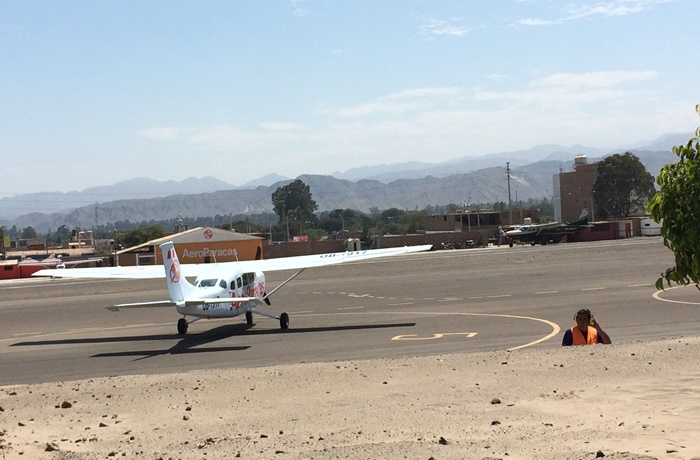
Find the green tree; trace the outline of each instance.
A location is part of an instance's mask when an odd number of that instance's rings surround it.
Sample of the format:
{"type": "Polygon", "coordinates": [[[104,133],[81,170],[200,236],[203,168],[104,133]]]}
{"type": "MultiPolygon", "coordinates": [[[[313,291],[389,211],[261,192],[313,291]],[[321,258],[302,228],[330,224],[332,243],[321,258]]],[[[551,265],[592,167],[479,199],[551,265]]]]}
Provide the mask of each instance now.
{"type": "MultiPolygon", "coordinates": [[[[663,280],[669,285],[673,282],[683,285],[694,283],[700,290],[700,231],[700,161],[700,127],[695,134],[685,145],[673,147],[673,153],[679,156],[679,160],[662,168],[657,179],[659,189],[646,208],[654,220],[661,223],[661,232],[665,246],[672,250],[675,256],[675,266],[667,269],[656,282],[657,289],[663,289],[663,280]]],[[[700,104],[695,109],[700,116],[700,104]]]]}
{"type": "Polygon", "coordinates": [[[315,226],[316,220],[314,213],[318,206],[312,197],[309,186],[299,179],[297,179],[287,185],[279,187],[272,195],[273,210],[279,217],[279,222],[287,224],[291,221],[295,223],[289,227],[293,231],[301,226],[310,227],[315,226]]]}
{"type": "Polygon", "coordinates": [[[604,220],[613,217],[620,218],[630,216],[633,212],[642,211],[655,192],[653,175],[649,174],[639,158],[627,151],[624,155],[616,154],[607,157],[597,163],[598,176],[593,188],[595,215],[597,219],[604,220]]]}
{"type": "Polygon", "coordinates": [[[404,215],[401,221],[403,227],[402,232],[404,234],[413,234],[420,230],[424,230],[424,224],[428,214],[426,211],[407,211],[404,215]]]}
{"type": "Polygon", "coordinates": [[[58,246],[63,246],[64,243],[70,240],[71,234],[71,230],[69,230],[65,224],[59,227],[56,231],[52,233],[50,238],[46,238],[50,240],[50,242],[58,246]]]}
{"type": "Polygon", "coordinates": [[[397,235],[406,233],[403,229],[401,222],[405,214],[405,211],[395,208],[390,208],[381,212],[376,219],[379,228],[383,230],[382,234],[390,234],[397,235]]]}
{"type": "Polygon", "coordinates": [[[169,232],[160,224],[154,224],[137,227],[133,230],[120,231],[119,236],[119,244],[120,244],[126,247],[136,246],[151,240],[154,239],[160,238],[169,234],[169,232]]]}
{"type": "Polygon", "coordinates": [[[31,226],[28,226],[23,229],[21,234],[20,237],[24,239],[30,239],[35,238],[37,237],[37,233],[35,229],[31,226]]]}

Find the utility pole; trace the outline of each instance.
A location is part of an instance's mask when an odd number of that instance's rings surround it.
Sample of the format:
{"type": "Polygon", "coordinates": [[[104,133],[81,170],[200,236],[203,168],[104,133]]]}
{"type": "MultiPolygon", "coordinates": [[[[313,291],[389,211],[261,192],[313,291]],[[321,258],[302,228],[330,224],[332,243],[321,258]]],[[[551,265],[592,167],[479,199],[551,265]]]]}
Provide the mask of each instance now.
{"type": "Polygon", "coordinates": [[[509,225],[512,225],[512,206],[511,197],[510,176],[510,171],[509,162],[507,162],[506,165],[507,182],[508,192],[508,198],[509,220],[509,225]]]}

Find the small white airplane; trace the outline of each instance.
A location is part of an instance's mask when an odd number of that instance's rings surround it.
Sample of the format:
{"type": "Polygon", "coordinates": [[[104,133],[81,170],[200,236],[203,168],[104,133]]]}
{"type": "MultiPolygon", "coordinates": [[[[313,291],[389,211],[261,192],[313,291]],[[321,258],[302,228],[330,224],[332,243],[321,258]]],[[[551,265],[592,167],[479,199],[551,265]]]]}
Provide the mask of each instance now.
{"type": "Polygon", "coordinates": [[[170,300],[119,304],[107,308],[113,311],[118,311],[123,308],[133,308],[167,306],[175,306],[178,313],[182,315],[177,324],[178,334],[185,335],[188,329],[188,325],[203,318],[229,318],[244,314],[248,325],[253,325],[253,313],[278,320],[282,329],[289,328],[289,317],[286,312],[277,316],[255,309],[264,302],[270,306],[269,297],[306,269],[311,268],[430,250],[433,245],[427,245],[322,254],[274,259],[228,262],[209,264],[189,264],[181,265],[172,241],[160,245],[164,262],[163,266],[106,267],[63,269],[47,269],[36,272],[31,276],[71,278],[111,278],[132,279],[165,278],[170,300]],[[294,274],[270,292],[266,292],[264,271],[277,271],[282,270],[297,270],[294,274]],[[196,278],[194,285],[187,281],[187,276],[196,278]]]}

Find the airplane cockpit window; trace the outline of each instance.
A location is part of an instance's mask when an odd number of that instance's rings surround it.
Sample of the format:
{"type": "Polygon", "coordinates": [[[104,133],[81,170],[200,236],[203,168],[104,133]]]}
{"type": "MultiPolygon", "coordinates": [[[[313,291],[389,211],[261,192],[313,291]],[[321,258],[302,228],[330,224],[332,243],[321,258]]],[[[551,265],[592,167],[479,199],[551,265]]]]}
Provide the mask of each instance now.
{"type": "Polygon", "coordinates": [[[219,285],[221,288],[225,289],[227,288],[227,284],[225,280],[221,279],[223,280],[220,280],[219,285]]]}
{"type": "Polygon", "coordinates": [[[205,279],[197,281],[196,286],[199,287],[211,287],[216,285],[218,280],[216,279],[205,279]]]}
{"type": "Polygon", "coordinates": [[[254,283],[255,275],[254,273],[244,273],[242,277],[243,281],[243,286],[246,286],[254,283]]]}

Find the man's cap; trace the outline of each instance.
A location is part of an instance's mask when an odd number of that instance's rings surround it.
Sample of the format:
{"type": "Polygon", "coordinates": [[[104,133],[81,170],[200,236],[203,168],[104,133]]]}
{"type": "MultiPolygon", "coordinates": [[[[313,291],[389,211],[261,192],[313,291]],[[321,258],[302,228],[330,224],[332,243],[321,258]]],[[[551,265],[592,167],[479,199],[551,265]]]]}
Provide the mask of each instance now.
{"type": "Polygon", "coordinates": [[[589,309],[585,308],[582,309],[581,309],[577,312],[577,316],[579,315],[583,315],[592,316],[591,312],[589,309]]]}

